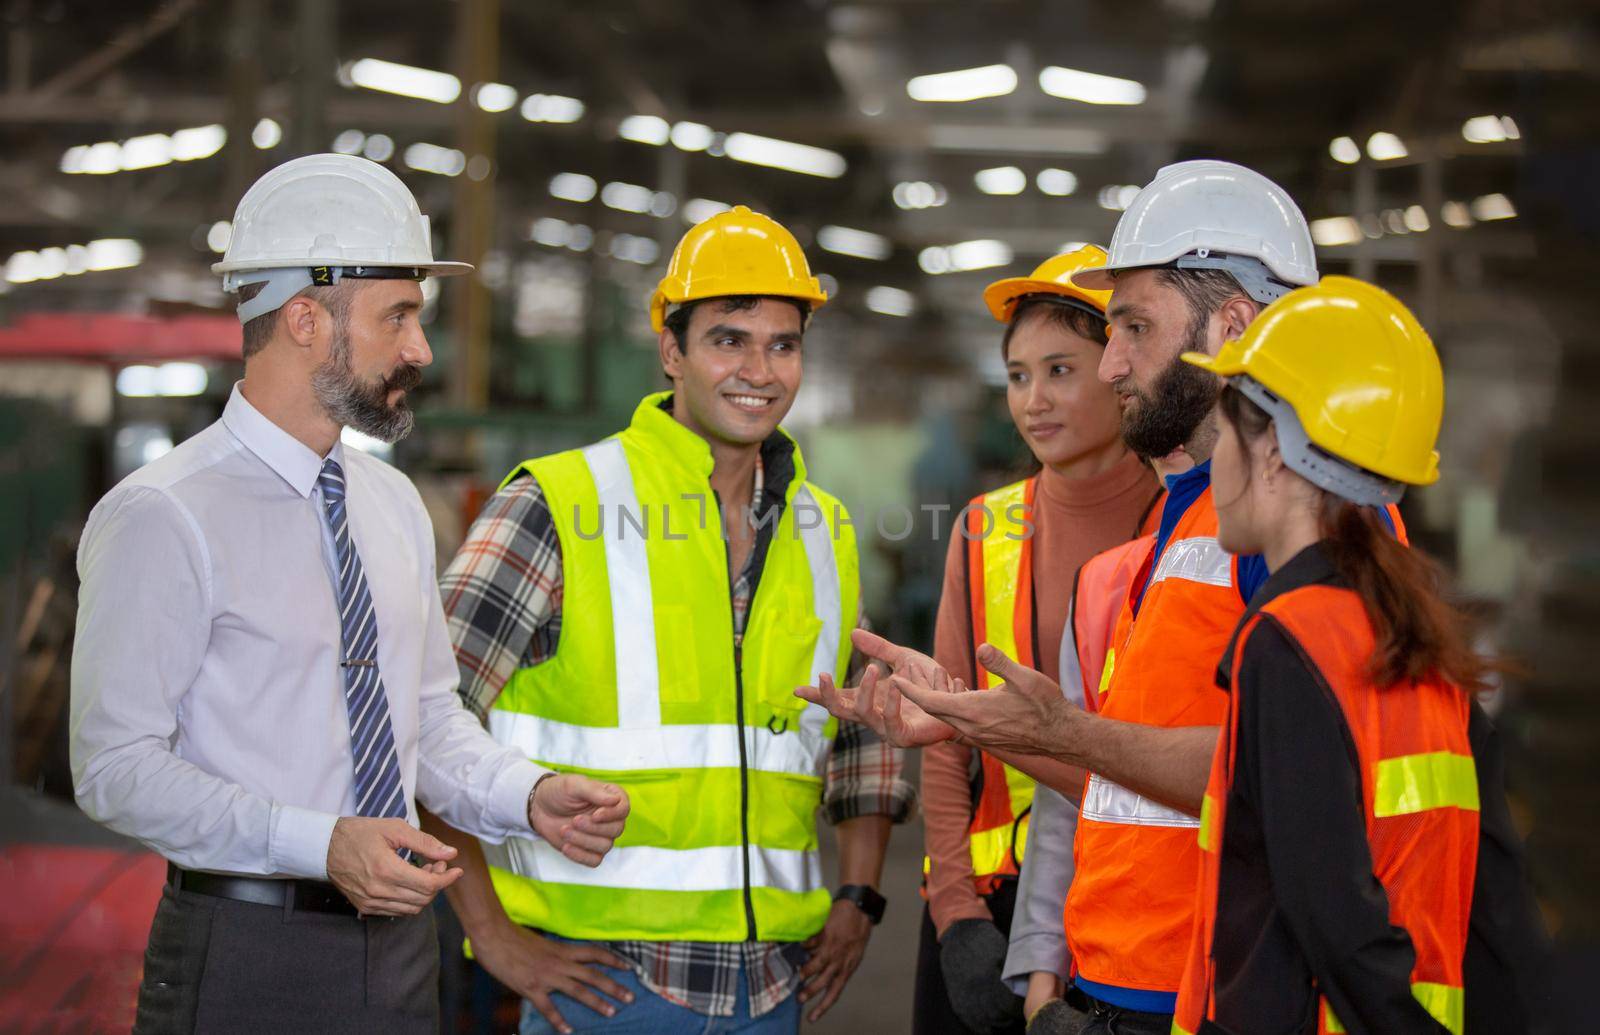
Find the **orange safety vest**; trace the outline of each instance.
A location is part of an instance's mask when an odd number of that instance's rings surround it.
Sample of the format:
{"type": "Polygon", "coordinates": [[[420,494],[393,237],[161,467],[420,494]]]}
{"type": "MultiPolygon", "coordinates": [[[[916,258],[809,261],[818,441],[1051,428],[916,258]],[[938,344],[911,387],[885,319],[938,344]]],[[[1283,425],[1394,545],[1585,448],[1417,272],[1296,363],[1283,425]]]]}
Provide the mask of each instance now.
{"type": "MultiPolygon", "coordinates": [[[[1463,963],[1473,891],[1479,826],[1477,777],[1468,736],[1470,700],[1460,689],[1438,678],[1379,688],[1366,673],[1376,643],[1360,596],[1350,590],[1320,585],[1292,590],[1266,604],[1245,626],[1235,647],[1229,721],[1219,739],[1203,804],[1197,844],[1202,856],[1196,920],[1172,1031],[1177,1035],[1194,1035],[1214,1014],[1214,991],[1219,981],[1212,958],[1226,807],[1235,769],[1238,694],[1270,692],[1270,687],[1239,689],[1239,668],[1245,642],[1267,613],[1294,639],[1336,697],[1355,745],[1360,773],[1366,832],[1376,875],[1388,895],[1390,923],[1408,931],[1417,957],[1411,976],[1413,994],[1436,1020],[1455,1035],[1464,1029],[1463,963]]],[[[1316,1010],[1318,1035],[1345,1031],[1323,997],[1316,1010]]]]}
{"type": "Polygon", "coordinates": [[[1146,563],[1155,543],[1154,524],[1166,496],[1163,492],[1154,500],[1137,537],[1094,556],[1080,567],[1075,577],[1068,628],[1081,680],[1083,705],[1090,711],[1098,711],[1100,696],[1115,661],[1116,631],[1129,588],[1146,563]]]}
{"type": "MultiPolygon", "coordinates": [[[[1133,792],[1096,773],[1087,776],[1074,845],[1075,872],[1063,913],[1074,973],[1096,983],[1159,992],[1177,992],[1182,977],[1191,933],[1199,855],[1194,835],[1199,819],[1133,792]]],[[[1148,551],[1122,602],[1099,685],[1099,712],[1105,717],[1161,727],[1221,726],[1227,714],[1227,695],[1215,686],[1215,668],[1245,608],[1237,584],[1237,560],[1220,547],[1212,492],[1209,485],[1179,518],[1159,557],[1148,551]],[[1136,616],[1134,605],[1141,586],[1145,594],[1136,616]]],[[[1388,508],[1398,539],[1405,541],[1405,530],[1396,507],[1388,508]]]]}
{"type": "MultiPolygon", "coordinates": [[[[1035,476],[972,499],[964,512],[967,541],[969,604],[974,648],[988,642],[1027,668],[1036,668],[1033,584],[1033,528],[1031,517],[1038,480],[1035,476]]],[[[981,784],[968,830],[972,868],[980,893],[990,893],[999,877],[1017,874],[1024,855],[1035,780],[980,750],[981,784]]],[[[996,677],[974,662],[979,691],[997,684],[996,677]]]]}

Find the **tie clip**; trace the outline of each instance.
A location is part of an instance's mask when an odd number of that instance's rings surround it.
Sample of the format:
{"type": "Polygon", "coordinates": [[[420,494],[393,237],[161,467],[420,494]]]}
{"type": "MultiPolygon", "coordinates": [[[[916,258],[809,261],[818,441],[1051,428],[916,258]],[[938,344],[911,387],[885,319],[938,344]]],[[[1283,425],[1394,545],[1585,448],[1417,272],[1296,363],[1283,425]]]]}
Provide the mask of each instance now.
{"type": "Polygon", "coordinates": [[[340,667],[375,667],[376,663],[375,659],[347,659],[340,663],[340,667]]]}

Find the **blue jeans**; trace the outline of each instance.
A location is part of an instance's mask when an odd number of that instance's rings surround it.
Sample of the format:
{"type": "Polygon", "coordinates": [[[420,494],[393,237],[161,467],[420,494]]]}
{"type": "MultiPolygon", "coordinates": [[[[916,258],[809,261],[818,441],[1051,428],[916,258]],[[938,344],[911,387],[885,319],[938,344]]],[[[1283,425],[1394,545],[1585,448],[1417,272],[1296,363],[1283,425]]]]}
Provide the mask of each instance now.
{"type": "MultiPolygon", "coordinates": [[[[737,979],[737,996],[733,1015],[728,1017],[706,1016],[666,1000],[644,986],[631,968],[621,969],[597,967],[635,995],[633,1004],[618,1004],[614,1017],[606,1018],[561,993],[551,993],[551,1000],[574,1032],[613,1035],[767,1035],[794,1035],[799,1031],[801,1011],[797,995],[791,995],[771,1011],[758,1018],[750,1018],[747,976],[742,967],[737,979]]],[[[520,1035],[556,1035],[556,1030],[529,1002],[523,1001],[520,1035]]]]}

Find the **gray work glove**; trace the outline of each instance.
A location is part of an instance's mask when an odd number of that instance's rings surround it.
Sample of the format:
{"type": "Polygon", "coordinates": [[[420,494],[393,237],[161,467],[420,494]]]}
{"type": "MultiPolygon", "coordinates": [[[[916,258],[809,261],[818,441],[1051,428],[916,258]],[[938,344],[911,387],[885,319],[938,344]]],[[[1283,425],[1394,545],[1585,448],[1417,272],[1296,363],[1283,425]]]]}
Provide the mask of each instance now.
{"type": "Polygon", "coordinates": [[[1062,999],[1052,999],[1039,1008],[1029,1022],[1026,1029],[1027,1035],[1079,1035],[1089,1020],[1087,1015],[1075,1009],[1062,999]]]}
{"type": "Polygon", "coordinates": [[[940,963],[951,1005],[957,1015],[968,1028],[981,1034],[1021,1023],[1024,998],[1012,992],[1001,978],[1008,949],[1008,939],[991,920],[970,918],[957,921],[948,928],[940,940],[940,963]]]}

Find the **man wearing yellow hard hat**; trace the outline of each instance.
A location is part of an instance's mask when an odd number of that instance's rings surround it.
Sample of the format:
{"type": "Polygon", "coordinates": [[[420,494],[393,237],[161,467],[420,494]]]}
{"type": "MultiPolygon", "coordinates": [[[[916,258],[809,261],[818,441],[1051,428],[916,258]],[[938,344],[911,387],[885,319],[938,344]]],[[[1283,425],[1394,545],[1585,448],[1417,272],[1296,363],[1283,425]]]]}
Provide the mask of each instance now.
{"type": "MultiPolygon", "coordinates": [[[[1049,258],[1029,276],[998,280],[983,293],[986,307],[1005,328],[1001,341],[1009,413],[1039,470],[1032,476],[976,497],[963,511],[967,524],[951,538],[935,633],[934,658],[973,686],[988,686],[975,659],[976,644],[1005,642],[1008,652],[1061,682],[1062,646],[1076,581],[1064,576],[1098,553],[1135,535],[1159,496],[1154,474],[1122,443],[1116,394],[1095,376],[1108,335],[1104,311],[1110,293],[1076,287],[1070,277],[1107,260],[1103,249],[1089,245],[1049,258]]],[[[1036,841],[1029,833],[1036,793],[1033,779],[987,753],[949,741],[923,751],[921,787],[927,852],[924,869],[927,907],[919,946],[913,1032],[935,1035],[1022,1030],[1024,1000],[1002,981],[1013,912],[1022,908],[1017,879],[1024,854],[1036,841]]],[[[1064,954],[1018,954],[1022,985],[1038,984],[1042,999],[1065,977],[1064,954]]],[[[1075,813],[1051,834],[1069,852],[1075,813]]],[[[1053,920],[1060,929],[1060,900],[1053,920]]]]}
{"type": "Polygon", "coordinates": [[[451,899],[485,968],[525,996],[522,1031],[703,1031],[712,1017],[748,1032],[794,1032],[805,1001],[815,1019],[832,1005],[855,969],[885,902],[876,890],[891,823],[905,819],[914,802],[899,752],[874,734],[793,698],[792,688],[848,669],[860,601],[859,564],[851,521],[840,502],[809,481],[799,446],[779,425],[801,386],[804,332],[813,310],[828,301],[794,237],[776,221],[740,206],[700,223],[683,237],[649,306],[661,364],[673,388],[642,399],[628,427],[600,443],[519,464],[486,507],[441,583],[466,697],[499,740],[551,769],[596,775],[628,791],[633,822],[601,867],[588,869],[537,841],[516,840],[499,849],[441,832],[460,848],[465,874],[451,899]],[[822,881],[815,816],[820,805],[837,828],[841,859],[835,890],[822,881]]]}

